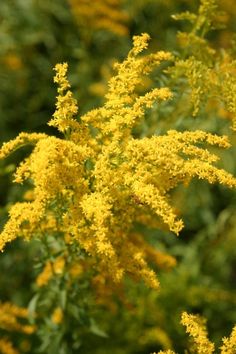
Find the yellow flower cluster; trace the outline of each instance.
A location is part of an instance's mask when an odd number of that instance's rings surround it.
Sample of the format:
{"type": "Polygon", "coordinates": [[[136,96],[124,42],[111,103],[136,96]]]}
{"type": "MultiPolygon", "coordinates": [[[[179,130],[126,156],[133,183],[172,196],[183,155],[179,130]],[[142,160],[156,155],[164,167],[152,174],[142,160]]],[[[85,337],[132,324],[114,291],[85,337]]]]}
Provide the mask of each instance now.
{"type": "Polygon", "coordinates": [[[158,250],[154,248],[150,245],[143,239],[142,235],[136,233],[134,234],[130,234],[130,238],[132,239],[133,243],[141,249],[145,257],[146,258],[157,266],[157,268],[168,270],[173,268],[176,264],[176,259],[172,256],[158,250]]]}
{"type": "MultiPolygon", "coordinates": [[[[24,308],[19,307],[11,303],[7,302],[0,302],[0,329],[6,332],[16,332],[23,333],[27,335],[32,334],[35,330],[35,326],[26,324],[25,322],[28,317],[28,310],[24,308]]],[[[0,338],[0,354],[19,354],[19,352],[13,345],[8,337],[6,336],[0,338]]]]}
{"type": "Polygon", "coordinates": [[[27,319],[28,315],[28,310],[24,308],[21,308],[17,306],[7,302],[5,303],[0,303],[0,328],[9,331],[14,331],[21,332],[26,334],[30,334],[34,332],[35,328],[33,326],[29,325],[24,325],[20,323],[19,319],[27,319]]]}
{"type": "MultiPolygon", "coordinates": [[[[115,65],[116,74],[110,79],[104,105],[89,112],[76,121],[77,106],[70,95],[67,101],[69,84],[66,78],[67,65],[57,64],[55,81],[59,84],[57,108],[53,119],[49,124],[56,126],[58,130],[65,133],[66,140],[44,135],[22,134],[13,141],[4,144],[0,151],[0,156],[4,157],[27,141],[35,143],[35,147],[30,156],[21,163],[15,174],[15,181],[20,183],[29,178],[34,184],[34,200],[16,204],[11,208],[9,220],[0,236],[0,250],[4,248],[5,244],[20,236],[28,239],[34,235],[46,235],[51,232],[50,218],[55,221],[55,231],[64,236],[66,242],[75,242],[97,262],[97,270],[119,283],[126,273],[135,279],[143,279],[149,286],[157,288],[159,283],[154,272],[148,267],[148,261],[154,258],[156,264],[174,264],[174,260],[159,253],[150,252],[145,240],[134,236],[134,223],[140,220],[149,227],[150,221],[159,223],[161,228],[164,224],[177,235],[183,227],[183,222],[178,216],[170,201],[170,192],[181,183],[187,184],[194,177],[214,183],[218,182],[230,187],[236,187],[236,179],[225,171],[217,168],[214,164],[219,158],[205,148],[205,144],[226,148],[230,146],[227,138],[214,135],[201,131],[187,132],[168,131],[165,135],[139,139],[132,138],[132,129],[144,118],[146,108],[172,98],[172,94],[167,87],[156,88],[141,95],[137,93],[137,89],[148,74],[163,61],[173,59],[170,53],[161,51],[144,56],[140,55],[143,50],[147,48],[149,39],[147,34],[134,37],[134,45],[124,62],[115,65]]],[[[46,278],[51,271],[49,267],[45,270],[46,278]]]]}
{"type": "Polygon", "coordinates": [[[213,67],[197,59],[193,56],[185,60],[179,60],[176,64],[175,69],[180,73],[186,75],[191,88],[191,101],[193,108],[193,115],[196,116],[202,103],[206,98],[210,99],[212,98],[217,99],[219,108],[223,104],[226,110],[227,110],[232,121],[232,128],[236,131],[236,81],[235,77],[236,69],[236,63],[228,54],[224,53],[219,58],[214,57],[215,64],[213,67]]]}
{"type": "Polygon", "coordinates": [[[197,14],[185,12],[172,17],[177,20],[189,20],[192,24],[192,29],[189,33],[183,32],[178,33],[178,37],[180,44],[185,49],[185,58],[180,60],[176,59],[175,68],[171,69],[172,73],[180,77],[186,76],[191,90],[191,101],[193,108],[193,115],[196,116],[200,108],[206,101],[214,98],[217,101],[219,108],[223,105],[228,112],[232,122],[232,128],[236,131],[236,81],[235,77],[236,69],[236,63],[233,57],[223,50],[218,51],[211,47],[205,36],[210,30],[222,25],[222,20],[224,23],[224,18],[218,8],[219,2],[215,0],[202,0],[197,14]]]}
{"type": "MultiPolygon", "coordinates": [[[[186,327],[186,332],[190,334],[191,337],[193,337],[194,344],[191,348],[191,352],[198,354],[213,354],[215,350],[215,346],[208,338],[207,330],[205,325],[206,321],[205,319],[198,316],[199,315],[193,315],[186,312],[182,313],[181,324],[186,327]]],[[[236,325],[232,331],[231,335],[227,339],[226,337],[222,338],[223,344],[220,348],[221,349],[220,354],[236,354],[236,325]]],[[[166,350],[164,351],[160,351],[156,354],[177,354],[171,350],[166,350]]],[[[155,354],[157,353],[152,353],[155,354]]]]}
{"type": "Polygon", "coordinates": [[[236,326],[234,326],[234,327],[231,334],[229,338],[224,337],[222,340],[223,342],[223,344],[220,349],[221,349],[221,354],[232,354],[236,352],[236,326]]]}
{"type": "Polygon", "coordinates": [[[123,36],[128,34],[128,29],[126,25],[128,19],[128,15],[122,8],[122,0],[93,0],[92,2],[88,0],[68,0],[72,11],[78,21],[78,24],[83,26],[85,28],[89,28],[93,30],[104,29],[112,33],[123,36]]]}
{"type": "Polygon", "coordinates": [[[50,261],[48,261],[43,269],[43,270],[38,276],[36,280],[36,284],[40,287],[47,285],[50,280],[53,276],[54,275],[59,275],[63,273],[63,271],[65,263],[65,259],[62,257],[58,257],[54,262],[50,261]]]}
{"type": "Polygon", "coordinates": [[[186,328],[186,332],[190,334],[193,338],[194,342],[196,346],[196,350],[198,354],[212,354],[214,351],[215,347],[213,343],[211,343],[207,337],[207,331],[205,323],[205,319],[203,319],[196,315],[187,314],[185,311],[182,315],[181,322],[186,328]]]}
{"type": "Polygon", "coordinates": [[[61,323],[62,323],[63,319],[63,312],[61,308],[59,307],[57,307],[54,311],[51,318],[52,318],[52,322],[58,325],[61,323]]]}
{"type": "Polygon", "coordinates": [[[0,341],[0,353],[3,354],[19,354],[19,351],[13,347],[12,343],[10,342],[8,338],[1,338],[0,341]]]}
{"type": "Polygon", "coordinates": [[[62,132],[64,133],[71,127],[77,123],[73,118],[77,113],[78,111],[77,101],[73,97],[72,93],[69,89],[70,85],[67,79],[67,75],[68,63],[58,64],[55,66],[56,74],[54,78],[54,82],[58,84],[58,93],[56,105],[56,110],[53,116],[53,119],[49,121],[49,125],[56,127],[62,132]]]}
{"type": "MultiPolygon", "coordinates": [[[[72,188],[77,182],[80,193],[86,189],[87,183],[83,176],[83,163],[87,155],[86,148],[74,144],[73,142],[59,139],[54,137],[50,137],[43,134],[35,137],[40,139],[37,143],[35,148],[31,155],[18,168],[15,175],[15,182],[22,183],[26,178],[33,178],[35,186],[34,192],[35,198],[32,202],[15,203],[9,212],[10,220],[5,226],[4,230],[1,235],[0,242],[0,249],[6,243],[21,235],[27,238],[38,228],[38,232],[40,232],[39,226],[40,222],[44,222],[44,218],[47,217],[46,208],[50,206],[50,202],[60,194],[67,194],[67,189],[72,188]]],[[[22,134],[13,141],[3,145],[0,154],[4,156],[9,152],[16,148],[22,140],[22,134]]],[[[24,133],[24,144],[28,140],[31,144],[34,140],[35,136],[31,134],[27,135],[27,140],[24,133]]]]}
{"type": "Polygon", "coordinates": [[[22,132],[22,133],[19,134],[17,138],[6,143],[3,143],[3,144],[0,150],[0,159],[2,159],[6,157],[18,149],[26,145],[35,145],[37,142],[39,140],[46,137],[46,134],[40,133],[34,133],[30,134],[22,132]]]}

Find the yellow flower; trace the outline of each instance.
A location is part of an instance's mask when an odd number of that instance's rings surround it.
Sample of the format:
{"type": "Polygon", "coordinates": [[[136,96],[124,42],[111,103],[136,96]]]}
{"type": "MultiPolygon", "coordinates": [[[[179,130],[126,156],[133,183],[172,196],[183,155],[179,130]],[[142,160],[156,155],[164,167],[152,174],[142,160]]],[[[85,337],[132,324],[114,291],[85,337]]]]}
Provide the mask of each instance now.
{"type": "MultiPolygon", "coordinates": [[[[190,334],[191,337],[193,337],[193,345],[190,346],[190,351],[195,353],[202,354],[213,354],[215,349],[215,345],[209,340],[205,323],[206,323],[206,320],[197,315],[194,315],[183,312],[182,315],[181,322],[186,328],[186,332],[190,334]]],[[[222,340],[224,344],[218,349],[221,349],[220,354],[236,354],[236,325],[232,331],[231,335],[227,339],[225,336],[222,340]]],[[[171,350],[167,350],[163,351],[159,351],[158,353],[152,353],[155,354],[175,354],[175,352],[171,350]]]]}
{"type": "MultiPolygon", "coordinates": [[[[138,91],[143,79],[163,61],[173,60],[171,53],[160,51],[145,56],[141,53],[148,47],[149,35],[135,36],[133,47],[124,61],[115,65],[116,74],[110,79],[104,105],[85,114],[77,121],[75,117],[77,112],[77,106],[69,90],[70,85],[66,77],[67,63],[56,65],[55,81],[58,85],[58,95],[57,108],[53,118],[49,123],[65,134],[65,139],[60,139],[52,136],[22,133],[14,140],[3,145],[0,151],[0,157],[4,157],[25,143],[31,143],[35,145],[31,155],[24,160],[17,169],[15,175],[15,182],[21,183],[28,179],[34,184],[33,200],[13,205],[9,213],[10,217],[0,236],[0,249],[20,235],[28,240],[34,235],[41,236],[47,231],[60,233],[67,243],[77,243],[94,261],[99,271],[104,271],[115,283],[120,282],[127,273],[135,280],[144,280],[150,287],[157,288],[159,283],[153,270],[149,268],[148,260],[153,258],[158,265],[166,263],[167,268],[175,264],[174,259],[151,251],[145,241],[141,243],[133,235],[134,222],[141,221],[149,227],[150,222],[179,234],[184,225],[171,200],[171,191],[180,184],[186,185],[194,178],[204,179],[211,183],[220,183],[230,187],[236,187],[236,179],[230,174],[214,165],[219,158],[207,149],[207,145],[226,148],[230,146],[227,137],[214,135],[203,131],[178,132],[171,130],[163,135],[134,139],[131,131],[143,119],[146,109],[172,98],[172,94],[168,87],[157,87],[143,94],[138,91]]],[[[37,281],[39,286],[46,284],[53,275],[53,268],[47,263],[37,281]]]]}
{"type": "Polygon", "coordinates": [[[77,123],[74,117],[78,111],[77,101],[73,97],[72,93],[69,89],[70,85],[67,79],[67,72],[68,66],[67,62],[62,64],[57,64],[55,67],[56,74],[54,78],[54,82],[58,84],[58,93],[56,105],[56,110],[53,115],[53,119],[50,120],[48,124],[57,127],[62,133],[66,132],[69,128],[73,127],[77,127],[77,123]]]}
{"type": "Polygon", "coordinates": [[[236,351],[236,326],[234,326],[234,327],[230,336],[231,337],[226,338],[225,336],[222,340],[223,342],[223,344],[220,348],[221,350],[221,354],[234,354],[236,351]]]}
{"type": "Polygon", "coordinates": [[[51,318],[53,323],[57,324],[58,326],[61,322],[62,324],[63,318],[63,312],[61,308],[59,307],[57,307],[54,311],[51,318]]]}
{"type": "Polygon", "coordinates": [[[186,332],[190,334],[193,338],[196,345],[196,350],[198,354],[212,354],[214,351],[215,347],[213,343],[211,343],[207,337],[207,332],[205,324],[205,320],[196,315],[187,314],[185,311],[182,315],[181,322],[186,328],[186,332]]]}
{"type": "Polygon", "coordinates": [[[19,354],[19,351],[18,350],[14,348],[12,344],[8,338],[4,338],[4,337],[0,339],[0,353],[3,354],[19,354]]]}
{"type": "Polygon", "coordinates": [[[38,287],[42,287],[48,284],[48,283],[53,276],[59,275],[63,273],[64,268],[65,264],[65,260],[64,257],[57,257],[54,262],[50,261],[48,261],[42,271],[38,276],[36,280],[36,285],[37,283],[38,287]]]}
{"type": "Polygon", "coordinates": [[[4,330],[11,331],[15,331],[27,334],[31,334],[35,331],[35,327],[30,325],[22,324],[19,319],[27,319],[28,315],[28,310],[24,308],[22,308],[8,302],[4,302],[6,303],[0,303],[0,328],[4,330]]]}
{"type": "Polygon", "coordinates": [[[77,20],[79,25],[83,28],[88,30],[89,29],[93,31],[103,29],[115,34],[123,36],[128,34],[128,28],[126,24],[128,20],[128,14],[122,8],[122,0],[93,0],[92,2],[87,0],[69,0],[72,12],[77,20]]]}

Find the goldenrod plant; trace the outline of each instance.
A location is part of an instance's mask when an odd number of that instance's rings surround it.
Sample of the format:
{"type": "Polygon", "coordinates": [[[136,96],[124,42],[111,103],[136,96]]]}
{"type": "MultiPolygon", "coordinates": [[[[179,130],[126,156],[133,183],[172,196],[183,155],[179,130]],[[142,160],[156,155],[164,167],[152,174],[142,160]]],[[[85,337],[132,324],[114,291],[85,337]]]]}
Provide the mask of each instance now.
{"type": "Polygon", "coordinates": [[[114,281],[120,281],[126,272],[142,278],[154,288],[158,285],[153,272],[148,269],[144,256],[135,245],[135,235],[131,238],[133,231],[133,223],[137,220],[142,220],[145,224],[145,215],[150,212],[167,225],[169,229],[178,235],[183,227],[183,222],[176,214],[169,202],[169,192],[180,183],[188,183],[194,177],[207,180],[211,183],[218,182],[235,188],[236,180],[228,173],[212,165],[218,159],[216,155],[201,147],[194,145],[204,143],[225,148],[230,146],[226,137],[213,135],[202,131],[186,132],[168,131],[166,135],[140,139],[133,139],[131,133],[133,127],[142,119],[146,107],[151,107],[154,101],[164,101],[171,98],[171,93],[167,87],[156,88],[139,97],[135,93],[136,86],[141,83],[142,74],[148,74],[152,68],[162,61],[171,58],[169,53],[159,52],[142,57],[137,55],[147,48],[149,38],[147,34],[134,37],[134,46],[127,58],[122,64],[115,65],[118,72],[109,82],[105,105],[82,116],[79,121],[74,118],[77,113],[77,105],[72,96],[66,76],[67,64],[60,64],[56,66],[55,82],[59,84],[56,108],[53,118],[49,123],[65,134],[65,140],[43,134],[32,134],[22,133],[14,140],[4,144],[0,152],[2,158],[27,143],[35,145],[33,152],[18,168],[15,174],[15,182],[21,183],[25,180],[31,179],[34,186],[34,201],[18,203],[11,207],[9,219],[1,235],[1,249],[10,242],[20,235],[30,239],[34,233],[40,233],[41,222],[51,210],[52,217],[58,218],[58,207],[54,211],[51,204],[65,206],[58,222],[58,231],[67,232],[72,239],[77,241],[86,252],[99,258],[101,267],[109,267],[114,281]]]}
{"type": "Polygon", "coordinates": [[[190,32],[179,32],[178,37],[181,45],[184,49],[182,57],[176,61],[176,65],[174,71],[174,75],[186,76],[191,90],[190,96],[193,109],[192,113],[195,117],[198,113],[201,105],[202,109],[206,103],[211,99],[219,109],[225,108],[229,112],[227,116],[233,120],[233,129],[236,129],[235,123],[236,111],[235,99],[236,89],[235,73],[236,67],[234,56],[225,50],[219,51],[212,47],[206,38],[208,32],[221,27],[224,23],[222,19],[222,13],[218,7],[218,1],[214,0],[210,1],[202,0],[197,13],[198,14],[187,12],[171,16],[176,20],[186,20],[191,23],[192,29],[190,32]]]}
{"type": "MultiPolygon", "coordinates": [[[[73,272],[73,267],[77,265],[83,270],[92,265],[94,275],[107,279],[107,284],[120,284],[126,274],[136,280],[143,280],[152,288],[159,288],[159,282],[149,265],[150,260],[174,265],[174,260],[161,252],[152,250],[146,243],[141,233],[137,232],[134,227],[136,221],[146,226],[153,222],[159,229],[166,228],[178,235],[184,225],[171,202],[171,191],[181,184],[188,185],[193,178],[205,179],[210,183],[220,183],[232,188],[236,186],[236,180],[231,174],[215,166],[218,156],[204,146],[217,146],[221,148],[229,148],[230,144],[226,136],[219,136],[199,130],[179,132],[173,129],[162,135],[148,138],[134,139],[131,130],[143,119],[146,108],[151,108],[154,102],[170,101],[172,94],[168,87],[158,87],[141,95],[137,94],[136,87],[142,83],[143,76],[148,74],[163,61],[173,60],[170,53],[161,51],[143,56],[140,54],[148,47],[149,35],[145,34],[133,37],[133,47],[124,61],[115,65],[116,75],[110,79],[104,105],[77,118],[78,109],[77,102],[73,97],[67,77],[67,63],[56,65],[54,81],[58,84],[58,93],[55,112],[48,124],[57,128],[65,137],[61,138],[41,133],[22,133],[15,139],[3,145],[0,151],[1,158],[5,158],[16,150],[27,144],[33,145],[33,151],[19,166],[15,173],[15,182],[19,183],[28,182],[32,191],[31,200],[17,203],[10,207],[8,220],[1,234],[1,250],[10,242],[20,236],[28,240],[36,237],[48,249],[47,262],[36,282],[39,287],[45,287],[53,277],[57,285],[53,300],[61,296],[59,290],[62,284],[68,289],[63,289],[63,293],[68,291],[75,281],[76,275],[80,276],[81,270],[73,272]],[[54,246],[59,237],[60,248],[54,246]],[[84,256],[81,263],[81,251],[84,256]]],[[[63,311],[67,311],[65,299],[60,301],[61,305],[52,309],[51,320],[52,325],[60,326],[64,317],[63,311]]],[[[52,343],[45,342],[40,350],[47,350],[52,343]]],[[[58,347],[62,339],[60,336],[56,341],[58,347]]],[[[51,300],[48,311],[54,306],[51,300]]],[[[63,347],[64,353],[69,347],[63,347]]]]}
{"type": "MultiPolygon", "coordinates": [[[[207,330],[205,324],[206,320],[196,315],[189,314],[185,312],[182,313],[181,324],[186,327],[186,332],[193,338],[193,342],[190,348],[190,353],[203,354],[211,354],[215,353],[215,345],[208,338],[207,330]]],[[[236,327],[234,327],[229,337],[224,337],[222,340],[223,343],[219,349],[221,354],[234,354],[236,350],[236,327]]],[[[158,354],[175,354],[174,350],[166,350],[164,351],[159,351],[158,354]]]]}
{"type": "MultiPolygon", "coordinates": [[[[32,334],[35,330],[35,327],[29,324],[22,322],[23,320],[27,321],[28,315],[28,310],[6,302],[7,303],[0,303],[0,329],[4,334],[0,339],[0,352],[4,354],[17,354],[20,352],[12,345],[11,341],[6,334],[10,332],[23,334],[28,335],[32,334]]],[[[20,345],[25,348],[30,349],[30,343],[23,335],[20,345]]]]}
{"type": "Polygon", "coordinates": [[[210,354],[213,350],[213,342],[224,353],[233,353],[234,337],[235,313],[232,309],[236,302],[234,283],[235,275],[235,184],[235,50],[232,33],[235,27],[228,7],[234,5],[232,1],[141,0],[136,2],[112,0],[98,0],[91,3],[82,0],[30,2],[0,3],[2,17],[19,9],[16,21],[1,21],[2,55],[1,59],[4,83],[3,109],[2,132],[5,142],[21,131],[16,138],[4,143],[0,149],[0,176],[2,183],[0,248],[1,254],[0,298],[3,317],[17,326],[0,326],[0,353],[97,354],[139,354],[155,352],[181,353],[187,350],[186,338],[179,324],[180,313],[187,310],[182,321],[197,344],[187,349],[210,354]],[[57,86],[56,110],[53,114],[52,99],[54,90],[48,79],[55,64],[54,82],[57,86]],[[211,341],[208,340],[204,322],[196,313],[208,319],[211,341]],[[25,92],[14,105],[15,89],[20,88],[25,92]],[[9,311],[15,308],[25,314],[23,318],[9,311]],[[16,110],[19,118],[13,130],[12,117],[16,120],[16,110]],[[133,33],[133,47],[126,56],[133,33]],[[15,31],[24,22],[24,32],[15,31]],[[8,178],[14,170],[14,184],[8,178]],[[47,128],[43,123],[51,116],[47,128]],[[227,336],[222,347],[222,334],[227,336]],[[119,61],[112,68],[115,56],[119,61]],[[43,28],[48,28],[46,37],[43,28]]]}

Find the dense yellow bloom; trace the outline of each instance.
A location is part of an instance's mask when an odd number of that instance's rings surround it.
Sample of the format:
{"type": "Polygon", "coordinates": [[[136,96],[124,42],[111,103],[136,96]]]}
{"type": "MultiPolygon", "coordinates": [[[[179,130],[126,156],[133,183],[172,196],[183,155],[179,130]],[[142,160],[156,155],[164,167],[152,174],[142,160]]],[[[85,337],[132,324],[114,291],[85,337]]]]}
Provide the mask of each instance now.
{"type": "Polygon", "coordinates": [[[221,354],[232,354],[236,352],[236,325],[233,329],[231,334],[229,338],[225,338],[225,337],[222,339],[223,343],[222,347],[220,348],[221,350],[221,354]]]}
{"type": "Polygon", "coordinates": [[[54,82],[58,84],[58,93],[56,105],[56,110],[53,116],[53,120],[50,120],[48,124],[56,127],[62,132],[66,132],[67,129],[77,125],[76,119],[75,121],[74,118],[78,111],[77,101],[73,97],[72,93],[69,89],[70,85],[67,79],[67,75],[68,63],[62,64],[57,64],[55,68],[56,74],[54,78],[54,82]]]}
{"type": "Polygon", "coordinates": [[[54,322],[56,324],[60,324],[62,322],[63,318],[63,312],[61,308],[59,307],[57,307],[54,311],[52,315],[52,322],[54,322]]]}
{"type": "Polygon", "coordinates": [[[62,257],[57,257],[54,262],[50,261],[47,262],[42,271],[38,276],[36,280],[36,284],[40,287],[47,285],[50,280],[53,276],[62,274],[64,269],[65,261],[66,260],[62,257]]]}
{"type": "Polygon", "coordinates": [[[126,23],[128,19],[128,15],[122,8],[122,0],[93,0],[92,2],[88,0],[68,0],[72,11],[80,26],[94,30],[100,29],[104,29],[112,33],[123,36],[128,34],[128,29],[126,23]]]}
{"type": "Polygon", "coordinates": [[[26,325],[22,325],[24,324],[20,323],[19,319],[25,319],[28,317],[28,313],[27,309],[19,307],[10,303],[6,302],[7,303],[0,303],[0,328],[5,330],[12,331],[23,332],[21,333],[31,334],[35,330],[34,326],[26,325]]]}
{"type": "MultiPolygon", "coordinates": [[[[134,223],[138,221],[149,226],[151,220],[162,228],[164,223],[168,228],[177,234],[182,230],[183,224],[171,202],[170,192],[181,183],[187,184],[194,178],[204,179],[212,183],[220,183],[230,187],[236,187],[236,180],[232,175],[214,165],[219,158],[204,147],[208,145],[227,149],[230,145],[225,136],[221,137],[203,131],[185,132],[169,131],[164,135],[149,138],[135,139],[132,135],[132,130],[144,117],[146,108],[151,108],[154,103],[158,104],[171,98],[172,94],[167,87],[159,87],[140,95],[137,90],[146,76],[163,61],[172,59],[172,54],[162,51],[144,56],[140,54],[148,47],[149,35],[134,36],[134,45],[124,62],[115,65],[116,74],[110,79],[104,105],[85,114],[77,121],[75,117],[77,106],[69,89],[70,85],[66,77],[67,64],[58,64],[55,69],[56,73],[55,80],[58,85],[58,99],[53,120],[49,123],[65,134],[67,140],[45,135],[21,135],[1,148],[0,155],[3,158],[27,141],[35,144],[33,151],[19,166],[15,174],[15,182],[21,183],[29,178],[34,184],[33,200],[13,205],[9,213],[10,217],[0,237],[0,249],[20,235],[27,239],[35,235],[44,237],[52,232],[53,227],[68,243],[75,242],[91,256],[97,264],[98,271],[103,272],[115,282],[120,282],[126,273],[135,279],[143,279],[149,286],[157,288],[159,284],[155,274],[148,266],[148,262],[151,258],[158,265],[166,263],[170,266],[174,265],[174,259],[151,251],[144,239],[140,240],[133,232],[134,223]]],[[[38,284],[46,284],[52,275],[51,265],[47,265],[38,279],[38,284]]]]}
{"type": "Polygon", "coordinates": [[[12,343],[6,338],[1,338],[0,341],[0,353],[3,354],[19,354],[19,351],[13,347],[12,343]]]}
{"type": "MultiPolygon", "coordinates": [[[[8,332],[16,332],[23,333],[29,335],[35,332],[35,326],[27,324],[26,323],[28,316],[28,310],[25,308],[19,307],[11,303],[7,302],[3,303],[3,301],[0,305],[0,329],[8,332]]],[[[19,354],[19,350],[15,349],[10,340],[6,337],[0,337],[0,354],[19,354]]]]}
{"type": "MultiPolygon", "coordinates": [[[[213,354],[215,351],[215,345],[209,340],[205,323],[206,323],[206,320],[197,315],[194,315],[184,312],[182,313],[181,324],[186,327],[186,332],[190,334],[191,337],[193,337],[193,344],[190,348],[192,353],[201,354],[213,354]]],[[[224,344],[218,349],[221,349],[220,354],[236,354],[236,325],[232,331],[231,335],[227,339],[225,336],[222,340],[224,344]]],[[[152,354],[175,354],[177,353],[169,349],[164,351],[160,351],[157,353],[152,354]]]]}
{"type": "Polygon", "coordinates": [[[33,145],[37,143],[37,141],[41,139],[46,137],[46,134],[40,133],[33,133],[31,134],[22,132],[22,133],[19,134],[17,138],[6,143],[3,143],[3,144],[0,150],[0,158],[2,159],[6,157],[13,152],[22,147],[25,145],[31,144],[33,145]]]}
{"type": "Polygon", "coordinates": [[[186,328],[186,332],[190,334],[193,338],[194,342],[196,345],[196,350],[198,354],[211,354],[213,353],[215,348],[213,343],[211,343],[207,337],[207,332],[205,324],[206,321],[202,319],[196,315],[190,315],[185,312],[182,315],[181,322],[186,328]]]}
{"type": "MultiPolygon", "coordinates": [[[[19,235],[29,238],[33,231],[38,229],[41,223],[46,215],[45,210],[56,196],[63,194],[64,189],[69,190],[74,188],[85,192],[87,184],[83,177],[83,165],[84,159],[87,154],[86,148],[75,145],[72,141],[68,141],[42,135],[30,157],[25,160],[18,168],[15,175],[15,182],[21,183],[26,179],[31,177],[34,181],[35,187],[34,191],[35,199],[31,202],[16,203],[11,209],[9,213],[10,217],[9,221],[5,226],[4,230],[1,235],[0,242],[0,248],[2,248],[6,242],[9,242],[19,235]],[[79,184],[77,188],[75,186],[75,181],[79,184]]],[[[4,144],[0,153],[4,156],[20,145],[13,142],[4,144]]],[[[22,140],[20,135],[16,140],[17,143],[22,140]]],[[[30,143],[32,142],[31,135],[29,135],[30,139],[30,143]]]]}

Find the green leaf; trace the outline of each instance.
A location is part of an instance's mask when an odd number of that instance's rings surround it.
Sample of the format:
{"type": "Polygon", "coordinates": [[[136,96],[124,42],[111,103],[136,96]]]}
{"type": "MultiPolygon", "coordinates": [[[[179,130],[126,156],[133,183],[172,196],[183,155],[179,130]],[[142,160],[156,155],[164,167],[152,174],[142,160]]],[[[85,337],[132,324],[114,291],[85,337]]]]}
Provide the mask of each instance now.
{"type": "Polygon", "coordinates": [[[107,338],[108,338],[108,334],[100,328],[97,324],[94,319],[90,319],[90,332],[100,337],[107,338]]]}
{"type": "Polygon", "coordinates": [[[64,290],[61,290],[60,295],[60,304],[63,310],[65,309],[67,300],[67,292],[64,288],[64,290]]]}
{"type": "Polygon", "coordinates": [[[28,307],[29,319],[30,323],[35,323],[35,315],[36,311],[37,303],[39,299],[39,294],[36,294],[30,301],[28,307]]]}

